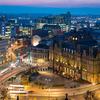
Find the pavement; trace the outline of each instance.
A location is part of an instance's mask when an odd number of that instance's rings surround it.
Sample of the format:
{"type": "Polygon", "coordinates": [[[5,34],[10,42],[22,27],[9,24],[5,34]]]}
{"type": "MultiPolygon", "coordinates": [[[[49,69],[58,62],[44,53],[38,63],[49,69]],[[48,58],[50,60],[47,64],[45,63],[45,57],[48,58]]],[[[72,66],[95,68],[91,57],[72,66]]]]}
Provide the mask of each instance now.
{"type": "MultiPolygon", "coordinates": [[[[43,99],[38,99],[42,97],[45,99],[42,100],[48,100],[50,99],[48,99],[45,97],[52,97],[52,99],[51,98],[50,100],[53,100],[53,99],[56,100],[55,98],[57,98],[59,100],[64,100],[64,97],[67,92],[69,96],[70,96],[71,100],[84,100],[84,93],[87,93],[85,92],[89,90],[93,91],[99,89],[100,89],[100,84],[98,85],[92,85],[92,84],[75,88],[67,88],[69,89],[65,88],[54,88],[50,87],[46,88],[43,88],[43,86],[39,86],[35,84],[31,83],[29,83],[25,88],[25,90],[29,91],[33,91],[33,94],[30,95],[29,93],[29,100],[32,100],[30,98],[35,96],[36,97],[38,98],[36,100],[41,100],[43,99]]],[[[55,76],[53,75],[52,74],[43,72],[42,74],[44,74],[48,76],[55,76]]],[[[99,100],[98,98],[97,100],[99,100]]],[[[98,93],[99,95],[99,92],[98,93]]]]}

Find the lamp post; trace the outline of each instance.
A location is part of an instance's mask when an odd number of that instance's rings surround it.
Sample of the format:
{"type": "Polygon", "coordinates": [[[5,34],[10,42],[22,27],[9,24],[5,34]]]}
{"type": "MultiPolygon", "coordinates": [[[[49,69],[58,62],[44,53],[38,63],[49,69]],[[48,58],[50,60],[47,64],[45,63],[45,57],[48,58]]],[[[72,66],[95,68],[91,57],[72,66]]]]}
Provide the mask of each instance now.
{"type": "Polygon", "coordinates": [[[54,61],[55,57],[54,48],[54,40],[52,40],[52,54],[53,60],[52,58],[53,62],[52,60],[53,65],[52,63],[53,70],[53,74],[54,72],[54,61]]]}
{"type": "Polygon", "coordinates": [[[19,96],[18,95],[16,100],[19,100],[19,96]]]}
{"type": "Polygon", "coordinates": [[[31,45],[29,48],[29,52],[28,56],[29,60],[28,60],[30,64],[32,62],[32,58],[31,54],[32,56],[31,49],[31,45]]]}

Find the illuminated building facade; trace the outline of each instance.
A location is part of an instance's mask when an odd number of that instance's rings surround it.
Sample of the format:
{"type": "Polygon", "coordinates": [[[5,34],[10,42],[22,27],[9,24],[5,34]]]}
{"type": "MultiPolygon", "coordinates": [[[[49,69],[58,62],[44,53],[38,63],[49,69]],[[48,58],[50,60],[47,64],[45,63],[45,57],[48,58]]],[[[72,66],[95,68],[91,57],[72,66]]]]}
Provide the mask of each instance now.
{"type": "Polygon", "coordinates": [[[53,25],[49,24],[48,26],[47,24],[43,26],[43,30],[47,30],[52,31],[53,34],[56,35],[61,33],[61,27],[58,25],[53,25]]]}
{"type": "Polygon", "coordinates": [[[54,39],[54,43],[53,44],[50,48],[49,60],[52,62],[53,70],[54,72],[58,73],[63,76],[69,78],[69,77],[75,80],[79,80],[82,79],[90,82],[94,84],[95,83],[100,83],[100,47],[97,41],[92,38],[91,31],[80,30],[79,32],[74,33],[70,33],[69,37],[67,34],[67,39],[61,41],[61,39],[54,39]]]}
{"type": "Polygon", "coordinates": [[[48,52],[49,54],[48,50],[48,46],[41,44],[37,45],[35,48],[33,45],[32,49],[33,53],[33,58],[37,60],[38,59],[45,59],[43,60],[48,61],[48,52]]]}
{"type": "Polygon", "coordinates": [[[49,47],[48,46],[43,44],[40,44],[36,46],[32,46],[32,54],[31,52],[32,58],[32,62],[38,64],[38,66],[42,66],[45,67],[49,66],[49,47]]]}
{"type": "Polygon", "coordinates": [[[1,38],[0,43],[0,64],[2,64],[6,62],[8,60],[10,60],[10,58],[8,59],[6,58],[6,54],[9,42],[8,44],[8,40],[2,40],[1,38]]]}
{"type": "MultiPolygon", "coordinates": [[[[37,29],[41,29],[43,26],[43,25],[47,24],[48,25],[57,25],[61,26],[61,29],[63,29],[63,31],[66,31],[66,28],[68,28],[67,31],[71,30],[70,29],[71,23],[71,14],[72,13],[68,12],[67,13],[53,16],[50,16],[39,18],[36,20],[36,27],[37,29]]],[[[46,25],[46,27],[47,27],[47,26],[46,25]]]]}
{"type": "Polygon", "coordinates": [[[19,31],[20,35],[32,35],[32,26],[30,25],[22,25],[24,26],[19,26],[19,31]]]}

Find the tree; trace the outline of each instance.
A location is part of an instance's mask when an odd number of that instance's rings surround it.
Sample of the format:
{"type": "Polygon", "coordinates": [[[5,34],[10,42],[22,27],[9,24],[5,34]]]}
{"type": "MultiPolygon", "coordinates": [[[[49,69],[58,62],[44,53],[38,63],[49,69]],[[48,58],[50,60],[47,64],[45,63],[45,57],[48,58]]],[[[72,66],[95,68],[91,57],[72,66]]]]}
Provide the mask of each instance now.
{"type": "Polygon", "coordinates": [[[7,90],[8,89],[4,88],[1,90],[1,94],[2,98],[1,96],[2,100],[4,100],[7,96],[7,90]]]}

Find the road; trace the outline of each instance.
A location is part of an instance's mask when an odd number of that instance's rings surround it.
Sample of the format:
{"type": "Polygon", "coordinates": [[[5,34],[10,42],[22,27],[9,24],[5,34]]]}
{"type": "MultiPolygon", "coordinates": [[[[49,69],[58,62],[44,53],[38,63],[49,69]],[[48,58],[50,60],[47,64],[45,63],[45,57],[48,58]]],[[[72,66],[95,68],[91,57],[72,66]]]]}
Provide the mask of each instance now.
{"type": "Polygon", "coordinates": [[[18,45],[15,43],[13,44],[12,45],[12,46],[8,48],[7,54],[7,58],[9,58],[9,56],[12,60],[16,60],[16,56],[15,51],[16,50],[24,46],[22,45],[24,44],[18,45]]]}
{"type": "Polygon", "coordinates": [[[6,73],[0,77],[0,84],[4,83],[6,81],[10,78],[20,73],[21,72],[22,72],[29,69],[31,67],[25,66],[25,64],[20,67],[15,68],[11,70],[7,73],[6,73]]]}
{"type": "Polygon", "coordinates": [[[65,96],[63,95],[67,93],[70,95],[68,96],[78,95],[86,93],[86,91],[90,90],[91,91],[97,90],[100,89],[100,85],[91,86],[93,85],[89,86],[82,87],[71,89],[58,89],[60,88],[56,89],[49,88],[47,89],[43,89],[38,87],[34,85],[32,86],[30,85],[26,87],[26,90],[29,91],[33,91],[38,94],[38,96],[42,95],[43,96],[47,96],[51,95],[53,97],[65,96]],[[49,93],[50,93],[50,94],[49,95],[49,93]]]}

